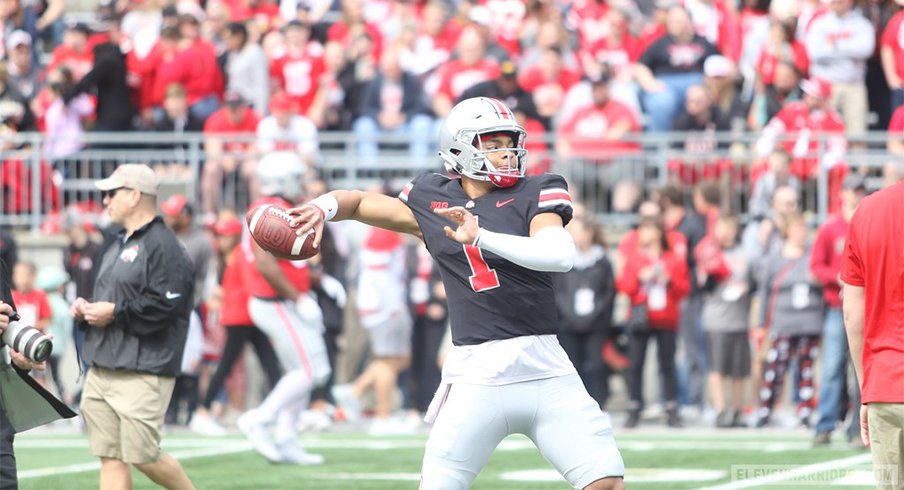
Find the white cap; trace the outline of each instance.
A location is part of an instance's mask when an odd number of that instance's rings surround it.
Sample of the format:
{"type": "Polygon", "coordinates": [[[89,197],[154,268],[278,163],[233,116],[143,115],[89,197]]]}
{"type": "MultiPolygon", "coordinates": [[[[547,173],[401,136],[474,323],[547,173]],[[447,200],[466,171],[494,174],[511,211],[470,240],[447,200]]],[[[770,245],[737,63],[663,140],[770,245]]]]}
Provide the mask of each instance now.
{"type": "Polygon", "coordinates": [[[12,50],[16,47],[23,44],[28,46],[32,46],[32,39],[30,35],[26,32],[22,30],[17,30],[12,32],[7,40],[7,50],[12,50]]]}

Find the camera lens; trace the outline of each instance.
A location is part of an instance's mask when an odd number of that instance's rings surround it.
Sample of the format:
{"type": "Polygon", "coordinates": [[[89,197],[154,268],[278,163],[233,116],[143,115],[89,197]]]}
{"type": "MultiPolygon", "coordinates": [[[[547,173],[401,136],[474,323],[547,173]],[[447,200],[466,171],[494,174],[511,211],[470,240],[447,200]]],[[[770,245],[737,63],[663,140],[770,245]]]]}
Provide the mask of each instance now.
{"type": "Polygon", "coordinates": [[[46,337],[42,337],[35,345],[33,351],[33,360],[36,362],[43,362],[49,359],[53,349],[52,340],[46,337]]]}

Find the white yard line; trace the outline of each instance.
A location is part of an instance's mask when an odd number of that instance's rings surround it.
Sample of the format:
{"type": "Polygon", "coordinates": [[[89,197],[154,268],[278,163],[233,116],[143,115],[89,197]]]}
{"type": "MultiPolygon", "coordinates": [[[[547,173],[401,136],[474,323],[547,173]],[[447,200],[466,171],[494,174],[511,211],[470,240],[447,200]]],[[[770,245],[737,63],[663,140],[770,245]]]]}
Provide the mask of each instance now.
{"type": "MultiPolygon", "coordinates": [[[[859,455],[807,465],[803,465],[789,471],[771,474],[763,477],[733,481],[725,484],[697,489],[700,490],[733,490],[757,487],[784,482],[796,478],[802,477],[823,471],[835,470],[845,468],[856,465],[871,462],[871,454],[859,454],[859,455]]],[[[824,486],[829,482],[821,482],[824,486]]]]}
{"type": "MultiPolygon", "coordinates": [[[[19,471],[17,476],[20,480],[67,474],[81,473],[95,471],[99,471],[101,464],[97,461],[91,462],[19,471]]],[[[206,448],[182,451],[177,451],[170,453],[174,457],[179,460],[184,460],[222,455],[243,452],[251,450],[251,443],[240,443],[227,446],[210,447],[206,448]]]]}

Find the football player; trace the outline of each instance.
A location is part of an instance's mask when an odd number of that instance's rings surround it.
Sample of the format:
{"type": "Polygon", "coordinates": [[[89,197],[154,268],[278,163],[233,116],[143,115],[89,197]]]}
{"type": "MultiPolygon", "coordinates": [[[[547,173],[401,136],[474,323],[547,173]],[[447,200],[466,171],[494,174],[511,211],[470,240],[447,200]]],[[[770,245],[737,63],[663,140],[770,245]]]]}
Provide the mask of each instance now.
{"type": "MultiPolygon", "coordinates": [[[[252,321],[269,337],[285,373],[258,408],[247,411],[237,420],[237,426],[250,440],[258,452],[271,462],[309,465],[323,463],[322,455],[308,453],[298,445],[296,428],[299,415],[308,405],[312,391],[326,382],[331,373],[323,332],[322,311],[310,293],[311,285],[319,285],[332,297],[344,304],[345,292],[337,279],[312,271],[305,261],[280,260],[265,251],[247,233],[243,238],[243,256],[236,259],[249,261],[249,266],[241,268],[250,297],[248,308],[252,321]]],[[[306,167],[295,154],[288,152],[273,152],[261,159],[256,172],[263,197],[252,203],[249,210],[266,203],[288,207],[300,201],[306,167]]]]}
{"type": "Polygon", "coordinates": [[[572,204],[564,178],[553,174],[525,177],[525,130],[517,123],[511,111],[498,100],[480,97],[462,101],[451,110],[440,132],[440,155],[450,175],[424,173],[412,180],[396,198],[368,192],[341,190],[325,194],[303,206],[288,210],[300,235],[314,228],[317,246],[325,221],[352,219],[374,226],[414,235],[423,239],[439,266],[447,293],[454,344],[443,367],[443,380],[424,419],[434,424],[426,446],[421,479],[421,489],[468,488],[501,440],[513,432],[526,435],[574,488],[589,490],[623,488],[624,463],[614,441],[609,417],[587,393],[575,369],[555,337],[559,327],[550,274],[571,269],[576,248],[564,225],[572,218],[572,204]]]}

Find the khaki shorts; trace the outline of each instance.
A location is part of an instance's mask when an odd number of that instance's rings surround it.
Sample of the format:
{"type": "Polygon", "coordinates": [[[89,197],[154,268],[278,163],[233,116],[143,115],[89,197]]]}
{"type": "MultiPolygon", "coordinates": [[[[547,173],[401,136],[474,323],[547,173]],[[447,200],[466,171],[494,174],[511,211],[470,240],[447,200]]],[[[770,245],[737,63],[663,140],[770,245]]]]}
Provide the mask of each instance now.
{"type": "Polygon", "coordinates": [[[869,403],[868,408],[868,415],[869,431],[872,457],[877,481],[877,488],[884,489],[904,489],[904,433],[904,404],[896,403],[869,403]]]}
{"type": "Polygon", "coordinates": [[[91,452],[97,457],[117,459],[130,464],[142,464],[156,462],[161,457],[160,441],[165,412],[169,404],[176,378],[93,367],[88,371],[81,401],[81,412],[85,421],[91,452]]]}

